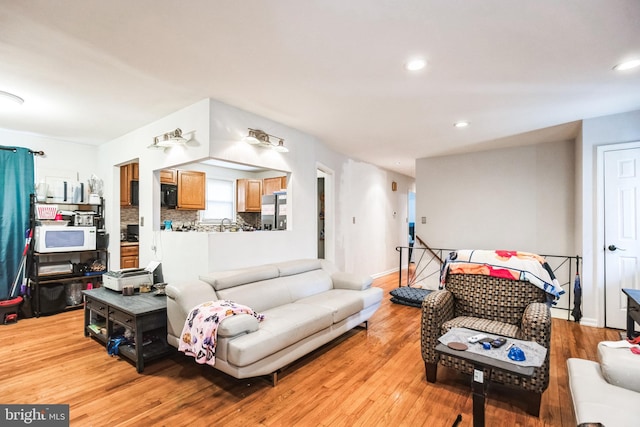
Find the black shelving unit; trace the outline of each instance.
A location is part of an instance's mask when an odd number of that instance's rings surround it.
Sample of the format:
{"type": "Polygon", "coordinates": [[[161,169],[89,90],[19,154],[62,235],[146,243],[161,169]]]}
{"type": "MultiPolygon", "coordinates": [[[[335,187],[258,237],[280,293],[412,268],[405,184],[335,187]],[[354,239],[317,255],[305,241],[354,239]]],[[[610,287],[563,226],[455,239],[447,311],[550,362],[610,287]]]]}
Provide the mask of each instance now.
{"type": "MultiPolygon", "coordinates": [[[[65,287],[72,283],[79,283],[81,287],[80,291],[86,290],[89,283],[94,287],[100,287],[102,283],[102,275],[108,271],[108,251],[106,247],[106,237],[104,237],[103,247],[90,250],[47,253],[40,253],[35,251],[33,241],[28,252],[27,275],[29,279],[29,288],[32,298],[32,306],[33,314],[37,317],[43,314],[53,314],[71,309],[84,307],[81,296],[77,304],[68,304],[66,300],[65,287]],[[69,264],[69,268],[61,271],[46,272],[45,263],[69,264]],[[99,261],[105,268],[101,271],[88,271],[80,266],[89,264],[94,260],[99,261]]],[[[63,209],[76,211],[90,210],[95,211],[94,223],[99,234],[106,236],[104,228],[104,200],[100,197],[100,203],[95,204],[81,203],[46,203],[36,202],[36,196],[32,194],[30,200],[30,226],[33,231],[38,223],[36,212],[36,204],[52,204],[57,205],[63,209]]]]}
{"type": "Polygon", "coordinates": [[[100,287],[102,283],[102,276],[108,269],[108,253],[106,248],[86,251],[74,251],[54,253],[44,253],[32,252],[31,257],[31,271],[30,282],[33,299],[33,313],[37,317],[43,314],[51,314],[69,309],[82,307],[81,299],[78,304],[70,305],[57,300],[57,298],[64,298],[64,288],[61,292],[59,288],[71,283],[82,283],[82,290],[86,290],[88,283],[92,283],[92,287],[100,287]],[[44,274],[40,273],[43,262],[69,262],[72,273],[44,274]],[[101,260],[106,268],[101,272],[82,272],[77,270],[77,265],[86,263],[92,260],[101,260]],[[50,301],[46,301],[43,306],[42,295],[53,295],[50,301]],[[63,293],[62,297],[56,296],[59,292],[63,293]]]}

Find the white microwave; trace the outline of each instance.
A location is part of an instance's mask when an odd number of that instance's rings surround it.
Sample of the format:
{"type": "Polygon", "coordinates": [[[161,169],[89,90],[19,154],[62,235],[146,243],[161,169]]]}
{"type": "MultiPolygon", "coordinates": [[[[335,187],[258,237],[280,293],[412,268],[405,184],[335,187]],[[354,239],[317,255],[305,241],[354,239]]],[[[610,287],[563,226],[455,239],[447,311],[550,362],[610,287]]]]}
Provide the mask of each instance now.
{"type": "Polygon", "coordinates": [[[36,226],[33,238],[34,242],[34,251],[40,253],[49,253],[73,251],[96,250],[96,226],[79,227],[55,226],[36,226]]]}

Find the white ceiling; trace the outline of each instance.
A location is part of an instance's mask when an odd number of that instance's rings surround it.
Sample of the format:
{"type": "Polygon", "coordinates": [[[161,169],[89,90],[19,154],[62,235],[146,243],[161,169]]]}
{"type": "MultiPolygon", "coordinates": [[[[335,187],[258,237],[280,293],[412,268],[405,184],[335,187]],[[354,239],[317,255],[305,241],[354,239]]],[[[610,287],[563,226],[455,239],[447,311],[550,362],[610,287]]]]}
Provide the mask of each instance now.
{"type": "Polygon", "coordinates": [[[14,111],[0,111],[0,127],[76,142],[99,144],[122,135],[208,96],[304,131],[349,156],[412,176],[416,158],[526,143],[550,142],[574,138],[581,119],[640,109],[640,69],[623,73],[612,71],[613,66],[626,58],[640,58],[640,1],[636,0],[264,0],[135,0],[0,0],[0,89],[24,97],[24,106],[14,111]],[[427,69],[411,75],[402,65],[415,54],[428,60],[427,69]],[[463,119],[472,123],[467,129],[453,128],[453,122],[463,119]]]}

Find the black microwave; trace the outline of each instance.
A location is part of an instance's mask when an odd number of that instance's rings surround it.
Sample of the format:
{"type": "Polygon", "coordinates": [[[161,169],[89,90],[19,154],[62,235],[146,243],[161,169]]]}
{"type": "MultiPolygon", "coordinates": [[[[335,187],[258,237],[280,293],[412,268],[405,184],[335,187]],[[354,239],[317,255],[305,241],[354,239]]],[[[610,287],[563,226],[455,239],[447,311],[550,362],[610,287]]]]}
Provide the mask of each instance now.
{"type": "Polygon", "coordinates": [[[161,184],[161,206],[168,208],[173,209],[177,207],[177,186],[169,184],[161,184]]]}

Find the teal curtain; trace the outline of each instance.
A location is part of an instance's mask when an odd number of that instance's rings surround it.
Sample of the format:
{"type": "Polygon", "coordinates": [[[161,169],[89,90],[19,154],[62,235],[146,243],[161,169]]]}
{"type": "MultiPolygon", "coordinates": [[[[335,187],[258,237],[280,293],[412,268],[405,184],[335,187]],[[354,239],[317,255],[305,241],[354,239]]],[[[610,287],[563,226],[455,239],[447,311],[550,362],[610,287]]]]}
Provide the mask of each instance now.
{"type": "Polygon", "coordinates": [[[0,299],[8,298],[11,285],[17,273],[22,256],[25,243],[25,234],[29,227],[30,194],[34,192],[34,162],[32,150],[19,147],[8,147],[0,146],[0,299]]]}

